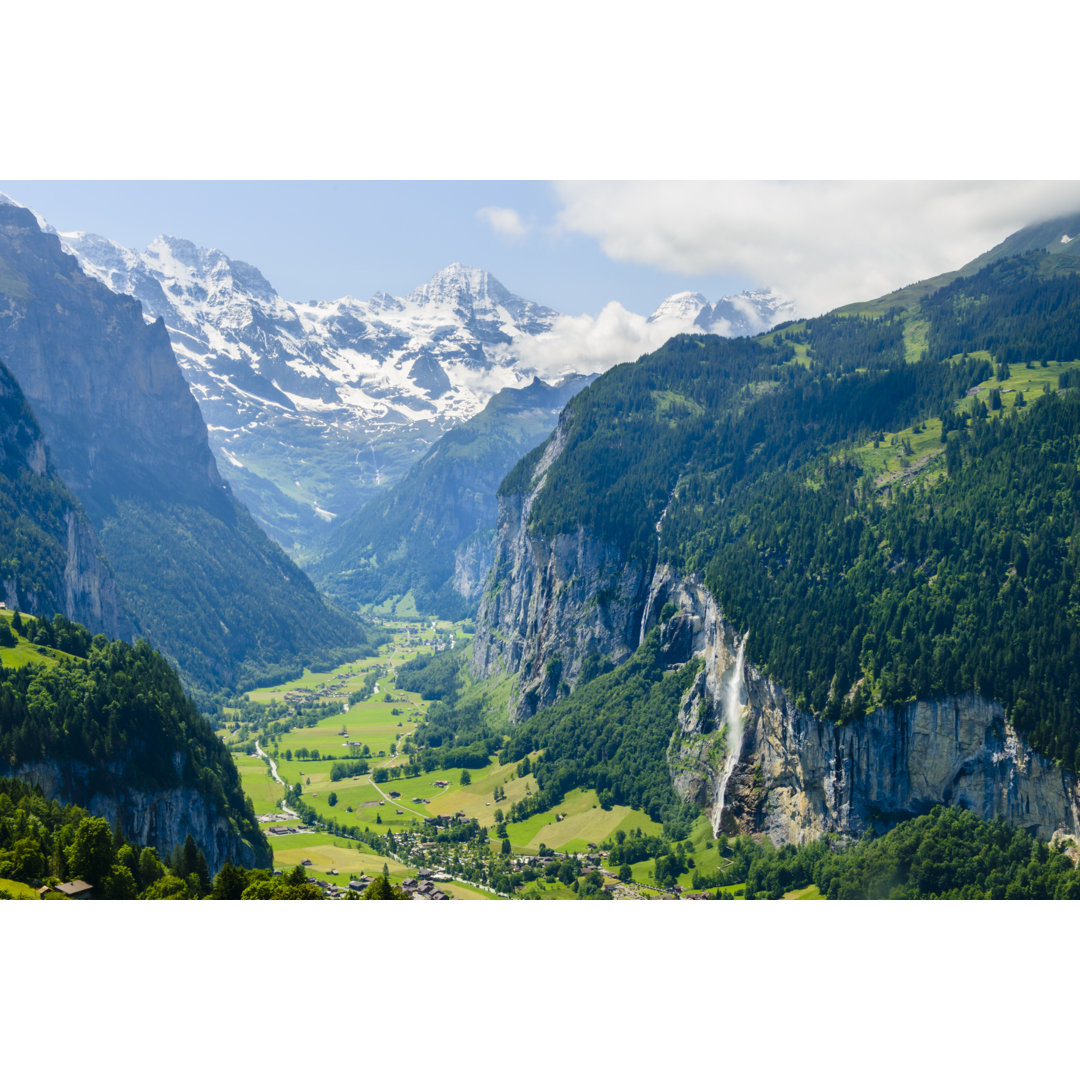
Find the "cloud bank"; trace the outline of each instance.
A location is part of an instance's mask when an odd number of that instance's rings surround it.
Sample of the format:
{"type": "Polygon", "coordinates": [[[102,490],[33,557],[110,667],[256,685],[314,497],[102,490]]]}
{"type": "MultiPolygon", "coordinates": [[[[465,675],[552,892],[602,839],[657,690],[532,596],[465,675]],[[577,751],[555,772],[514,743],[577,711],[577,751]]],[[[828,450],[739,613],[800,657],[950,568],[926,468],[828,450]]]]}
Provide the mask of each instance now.
{"type": "Polygon", "coordinates": [[[605,371],[616,364],[635,360],[645,353],[653,351],[677,333],[697,331],[692,324],[693,315],[684,320],[665,318],[654,321],[628,310],[613,300],[596,316],[559,316],[550,331],[533,336],[519,338],[512,347],[513,354],[523,366],[546,379],[556,378],[569,373],[596,373],[605,371]]]}
{"type": "Polygon", "coordinates": [[[1080,182],[996,181],[872,182],[634,181],[630,182],[568,182],[555,185],[564,206],[558,215],[561,227],[593,237],[611,259],[686,274],[738,273],[794,299],[801,314],[814,315],[849,302],[873,298],[911,282],[959,267],[1022,226],[1080,209],[1080,182]]]}
{"type": "Polygon", "coordinates": [[[524,222],[518,212],[511,208],[492,206],[487,206],[477,210],[477,217],[484,221],[498,234],[511,239],[519,239],[525,236],[530,227],[524,222]]]}

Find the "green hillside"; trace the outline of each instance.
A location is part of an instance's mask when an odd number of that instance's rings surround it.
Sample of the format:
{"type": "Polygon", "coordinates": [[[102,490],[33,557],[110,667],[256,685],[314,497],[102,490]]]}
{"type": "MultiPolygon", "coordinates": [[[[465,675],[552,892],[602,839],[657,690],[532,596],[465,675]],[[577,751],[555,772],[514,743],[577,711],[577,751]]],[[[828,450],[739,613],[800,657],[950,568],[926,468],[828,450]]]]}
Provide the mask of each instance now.
{"type": "MultiPolygon", "coordinates": [[[[641,361],[612,369],[574,399],[563,420],[565,448],[550,469],[527,528],[546,539],[581,527],[648,567],[660,562],[701,575],[740,634],[750,632],[746,656],[814,714],[833,720],[853,720],[871,706],[972,690],[1001,701],[1034,747],[1072,768],[1080,767],[1080,639],[1073,616],[1080,545],[1080,396],[1069,389],[1080,368],[1080,276],[1072,272],[1071,243],[1050,251],[1000,255],[903,308],[894,305],[877,314],[839,314],[793,323],[751,341],[681,336],[641,361]]],[[[540,449],[513,469],[501,488],[504,495],[524,490],[540,449]]],[[[1060,221],[1032,234],[1040,244],[1064,229],[1060,221]]],[[[577,748],[582,761],[599,742],[577,748]]]]}

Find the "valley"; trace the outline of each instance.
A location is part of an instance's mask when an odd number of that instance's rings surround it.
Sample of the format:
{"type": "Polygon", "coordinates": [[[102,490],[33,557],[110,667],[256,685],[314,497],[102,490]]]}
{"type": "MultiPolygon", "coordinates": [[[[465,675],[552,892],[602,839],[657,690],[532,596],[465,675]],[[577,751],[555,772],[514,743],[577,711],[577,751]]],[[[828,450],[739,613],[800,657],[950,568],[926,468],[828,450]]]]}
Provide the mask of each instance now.
{"type": "Polygon", "coordinates": [[[701,293],[676,293],[642,323],[673,333],[654,351],[596,374],[586,362],[546,382],[525,361],[564,317],[513,295],[488,273],[455,262],[407,297],[299,305],[282,300],[254,267],[180,240],[159,240],[141,255],[86,234],[57,235],[26,209],[0,203],[0,893],[157,899],[611,899],[1074,898],[1080,895],[1080,280],[1076,215],[1021,231],[953,273],[816,317],[779,322],[785,305],[765,291],[710,305],[701,293]],[[375,451],[387,424],[401,441],[393,467],[375,451]]]}
{"type": "MultiPolygon", "coordinates": [[[[400,665],[450,647],[468,650],[469,640],[460,626],[436,620],[383,624],[393,637],[375,656],[245,695],[256,708],[231,711],[229,723],[242,721],[222,734],[273,851],[275,869],[283,871],[309,861],[307,876],[340,888],[347,875],[374,877],[385,862],[394,885],[415,878],[420,869],[456,879],[440,882],[440,889],[452,898],[491,899],[495,894],[533,899],[575,898],[583,884],[625,898],[669,898],[692,889],[695,869],[710,874],[726,863],[703,818],[683,845],[692,863],[658,883],[654,856],[631,863],[632,881],[622,881],[605,859],[620,833],[652,837],[657,851],[667,851],[660,824],[628,806],[599,807],[595,791],[575,790],[547,810],[510,823],[505,813],[536,787],[520,761],[500,765],[496,756],[479,766],[422,770],[411,752],[430,703],[419,692],[399,688],[395,676],[400,665]],[[261,742],[285,785],[278,784],[253,744],[261,742]],[[299,793],[282,808],[280,804],[288,789],[299,793]],[[335,769],[361,775],[333,778],[335,769]],[[470,833],[462,840],[444,839],[455,833],[470,833]],[[435,831],[426,823],[441,818],[435,831]]],[[[723,890],[738,894],[738,884],[723,890]]]]}

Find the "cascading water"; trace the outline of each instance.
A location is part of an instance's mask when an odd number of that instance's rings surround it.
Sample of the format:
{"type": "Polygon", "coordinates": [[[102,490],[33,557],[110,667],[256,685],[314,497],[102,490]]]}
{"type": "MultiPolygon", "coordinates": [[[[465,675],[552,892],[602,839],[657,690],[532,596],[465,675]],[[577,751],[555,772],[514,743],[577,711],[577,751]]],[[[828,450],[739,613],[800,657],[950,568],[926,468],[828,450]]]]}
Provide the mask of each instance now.
{"type": "Polygon", "coordinates": [[[743,711],[745,703],[744,684],[744,654],[748,632],[739,644],[734,667],[724,693],[724,718],[726,730],[727,754],[721,779],[718,787],[716,807],[712,823],[714,836],[719,835],[720,825],[724,807],[727,784],[738,762],[741,749],[743,729],[743,711]]]}

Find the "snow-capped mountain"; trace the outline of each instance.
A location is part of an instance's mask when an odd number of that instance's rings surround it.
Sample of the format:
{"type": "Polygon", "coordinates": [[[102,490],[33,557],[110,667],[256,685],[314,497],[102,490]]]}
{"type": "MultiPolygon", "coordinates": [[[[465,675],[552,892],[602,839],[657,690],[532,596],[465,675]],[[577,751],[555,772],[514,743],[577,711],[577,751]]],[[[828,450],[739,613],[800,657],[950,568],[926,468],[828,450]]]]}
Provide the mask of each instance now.
{"type": "Polygon", "coordinates": [[[366,302],[349,297],[327,302],[296,303],[280,297],[256,267],[179,239],[163,236],[138,253],[99,236],[67,232],[60,240],[88,272],[116,291],[138,297],[148,317],[165,319],[178,359],[203,412],[224,474],[270,532],[288,547],[307,542],[337,517],[352,512],[382,484],[395,480],[444,431],[479,412],[498,389],[528,384],[532,375],[513,367],[514,338],[546,331],[558,313],[517,297],[484,271],[453,263],[404,299],[380,293],[366,302]]]}
{"type": "MultiPolygon", "coordinates": [[[[384,485],[396,481],[445,431],[478,413],[498,389],[527,386],[538,373],[548,379],[597,368],[567,366],[555,373],[540,363],[537,348],[568,320],[550,309],[514,295],[486,271],[454,263],[404,298],[380,292],[366,302],[351,297],[302,303],[283,299],[256,267],[182,239],[160,236],[141,253],[88,233],[60,233],[61,242],[87,272],[118,292],[138,297],[148,319],[164,319],[179,362],[205,418],[220,471],[268,532],[294,553],[307,549],[384,485]]],[[[754,333],[786,316],[783,301],[767,292],[725,298],[712,305],[700,294],[684,293],[666,299],[648,319],[632,316],[650,329],[637,349],[609,361],[630,360],[679,332],[754,333]]]]}
{"type": "Polygon", "coordinates": [[[651,323],[671,322],[680,326],[679,332],[694,329],[724,337],[748,336],[763,332],[780,322],[795,317],[796,309],[793,303],[771,290],[758,290],[725,297],[712,304],[701,293],[688,291],[674,294],[662,302],[647,320],[651,323]]]}

